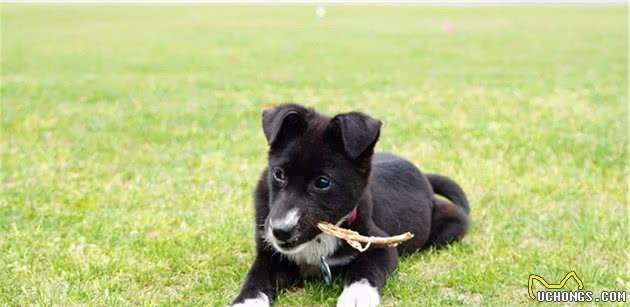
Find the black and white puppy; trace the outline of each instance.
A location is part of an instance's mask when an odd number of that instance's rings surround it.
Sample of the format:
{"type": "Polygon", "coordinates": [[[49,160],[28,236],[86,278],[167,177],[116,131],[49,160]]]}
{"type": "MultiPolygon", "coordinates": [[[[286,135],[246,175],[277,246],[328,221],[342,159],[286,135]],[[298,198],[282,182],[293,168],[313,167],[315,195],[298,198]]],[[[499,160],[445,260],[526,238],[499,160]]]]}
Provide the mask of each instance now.
{"type": "Polygon", "coordinates": [[[410,253],[432,245],[443,245],[464,236],[467,229],[469,208],[466,196],[458,184],[444,176],[422,173],[410,162],[391,154],[374,154],[373,149],[379,137],[381,122],[365,114],[357,112],[339,114],[331,118],[297,104],[284,104],[263,112],[262,126],[269,145],[268,166],[263,172],[255,191],[255,234],[257,255],[233,306],[269,306],[276,291],[306,277],[320,275],[321,266],[326,263],[334,275],[344,274],[345,285],[336,306],[376,306],[380,303],[379,290],[385,284],[387,275],[397,268],[399,254],[410,253]],[[396,247],[372,246],[362,254],[343,241],[323,233],[316,226],[322,220],[351,229],[367,236],[388,236],[408,232],[415,233],[414,238],[396,247]],[[441,194],[453,203],[436,198],[434,194],[441,194]]]}

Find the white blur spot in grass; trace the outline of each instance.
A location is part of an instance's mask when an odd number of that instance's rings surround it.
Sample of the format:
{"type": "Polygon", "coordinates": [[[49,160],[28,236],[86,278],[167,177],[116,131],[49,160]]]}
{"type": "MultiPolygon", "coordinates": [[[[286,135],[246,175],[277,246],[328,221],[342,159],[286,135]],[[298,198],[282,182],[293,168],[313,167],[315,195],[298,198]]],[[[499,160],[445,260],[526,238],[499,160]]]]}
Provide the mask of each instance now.
{"type": "Polygon", "coordinates": [[[319,6],[317,7],[315,12],[317,17],[321,18],[325,17],[326,13],[326,9],[323,7],[319,6]]]}

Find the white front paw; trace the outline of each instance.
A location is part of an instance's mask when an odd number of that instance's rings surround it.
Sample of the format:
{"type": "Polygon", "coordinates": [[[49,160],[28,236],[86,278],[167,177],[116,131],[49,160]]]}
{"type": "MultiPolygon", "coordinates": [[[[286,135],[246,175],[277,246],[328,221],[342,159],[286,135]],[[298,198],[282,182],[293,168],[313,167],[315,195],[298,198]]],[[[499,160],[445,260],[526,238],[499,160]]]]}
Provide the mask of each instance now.
{"type": "Polygon", "coordinates": [[[337,307],[374,307],[379,305],[380,301],[380,297],[377,288],[371,286],[366,278],[361,280],[353,283],[345,287],[337,302],[337,307]]]}
{"type": "Polygon", "coordinates": [[[261,292],[258,296],[254,298],[250,298],[246,299],[242,302],[231,305],[230,307],[269,307],[270,303],[268,298],[265,294],[261,292]]]}

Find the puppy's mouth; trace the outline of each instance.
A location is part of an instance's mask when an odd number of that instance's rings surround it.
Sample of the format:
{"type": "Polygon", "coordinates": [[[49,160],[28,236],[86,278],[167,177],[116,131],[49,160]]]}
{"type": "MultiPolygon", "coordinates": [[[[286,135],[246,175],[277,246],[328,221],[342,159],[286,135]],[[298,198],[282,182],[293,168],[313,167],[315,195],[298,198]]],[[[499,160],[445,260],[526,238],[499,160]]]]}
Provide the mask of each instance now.
{"type": "Polygon", "coordinates": [[[302,244],[296,241],[294,242],[288,241],[290,242],[279,242],[278,245],[282,250],[290,251],[291,250],[302,244]]]}
{"type": "Polygon", "coordinates": [[[281,253],[286,254],[293,254],[298,253],[305,247],[305,243],[307,243],[312,239],[307,239],[304,233],[297,235],[289,240],[285,241],[281,241],[274,237],[272,234],[270,227],[266,227],[265,236],[265,240],[276,250],[281,253]]]}
{"type": "MultiPolygon", "coordinates": [[[[311,228],[301,228],[300,232],[295,234],[292,238],[286,241],[278,240],[272,233],[268,220],[267,220],[265,224],[264,240],[274,249],[283,254],[289,255],[292,254],[296,254],[302,251],[308,244],[306,244],[316,239],[319,240],[318,236],[323,233],[315,226],[311,228]]],[[[350,219],[355,210],[353,210],[345,216],[338,220],[335,224],[337,226],[350,219]]]]}
{"type": "Polygon", "coordinates": [[[274,249],[281,253],[286,254],[295,254],[300,252],[305,246],[305,242],[279,242],[272,238],[268,240],[270,242],[274,249]]]}

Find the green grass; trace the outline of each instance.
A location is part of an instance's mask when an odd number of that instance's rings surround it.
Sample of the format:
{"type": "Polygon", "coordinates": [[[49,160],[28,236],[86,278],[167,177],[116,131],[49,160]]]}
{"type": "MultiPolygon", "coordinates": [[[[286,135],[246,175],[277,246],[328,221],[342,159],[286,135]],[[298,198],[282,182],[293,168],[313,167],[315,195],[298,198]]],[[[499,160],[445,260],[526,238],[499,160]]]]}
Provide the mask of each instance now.
{"type": "MultiPolygon", "coordinates": [[[[488,305],[528,304],[527,279],[534,272],[556,283],[570,270],[576,270],[588,290],[630,290],[628,179],[627,9],[623,8],[504,8],[330,7],[326,18],[316,19],[313,7],[171,7],[23,6],[6,4],[1,7],[2,36],[0,234],[0,305],[169,305],[173,304],[224,305],[234,298],[254,257],[252,193],[257,177],[264,166],[266,145],[259,125],[262,104],[296,100],[328,113],[362,109],[385,122],[377,150],[397,152],[427,171],[444,173],[458,180],[468,193],[472,208],[472,226],[466,239],[446,249],[433,250],[404,258],[382,293],[385,306],[484,304],[488,305]],[[439,30],[442,22],[455,22],[458,31],[449,34],[439,30]]],[[[334,305],[342,286],[339,280],[331,288],[318,281],[280,293],[277,305],[334,305]]]]}

